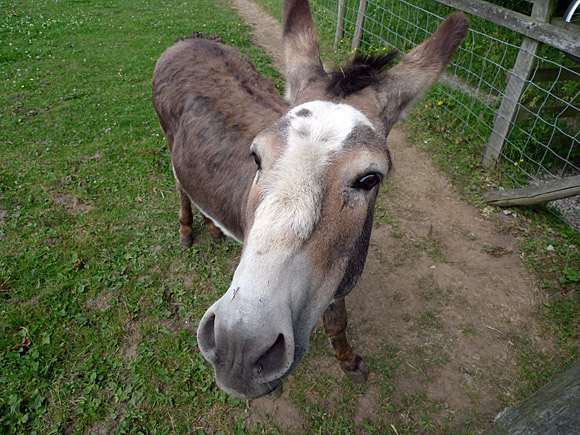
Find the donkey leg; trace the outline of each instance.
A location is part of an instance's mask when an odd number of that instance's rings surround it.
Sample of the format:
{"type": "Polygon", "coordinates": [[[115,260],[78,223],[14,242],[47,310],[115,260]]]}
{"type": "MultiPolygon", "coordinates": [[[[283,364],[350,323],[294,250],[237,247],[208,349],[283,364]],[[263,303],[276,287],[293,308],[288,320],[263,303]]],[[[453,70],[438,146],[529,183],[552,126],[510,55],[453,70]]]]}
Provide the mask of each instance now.
{"type": "Polygon", "coordinates": [[[207,217],[204,218],[206,224],[207,224],[211,235],[214,242],[216,243],[220,243],[224,241],[225,240],[225,236],[219,227],[217,227],[211,219],[207,217]]]}
{"type": "Polygon", "coordinates": [[[187,248],[191,247],[193,243],[192,228],[193,221],[193,217],[191,205],[191,201],[185,192],[178,186],[178,188],[180,195],[180,210],[178,219],[180,223],[180,227],[179,231],[180,237],[180,242],[182,247],[187,248]]]}
{"type": "Polygon", "coordinates": [[[346,336],[347,316],[345,300],[343,299],[339,301],[331,304],[326,310],[323,315],[323,324],[325,334],[329,337],[331,345],[340,364],[340,367],[352,382],[359,383],[365,382],[368,376],[370,370],[362,357],[353,352],[352,348],[348,342],[346,336]]]}

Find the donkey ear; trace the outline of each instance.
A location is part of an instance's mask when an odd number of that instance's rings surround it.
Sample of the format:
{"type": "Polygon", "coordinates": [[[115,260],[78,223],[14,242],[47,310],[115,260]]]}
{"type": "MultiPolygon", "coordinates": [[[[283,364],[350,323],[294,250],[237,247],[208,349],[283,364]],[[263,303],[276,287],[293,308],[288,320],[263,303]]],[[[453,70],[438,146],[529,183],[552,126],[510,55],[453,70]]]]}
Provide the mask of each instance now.
{"type": "Polygon", "coordinates": [[[319,44],[308,0],[286,0],[284,6],[284,24],[283,35],[285,66],[286,70],[285,74],[286,84],[285,99],[289,102],[294,102],[302,89],[311,81],[326,74],[323,68],[319,53],[319,44]]]}
{"type": "Polygon", "coordinates": [[[466,35],[469,28],[469,22],[463,13],[455,12],[448,17],[439,27],[434,34],[403,57],[382,79],[379,94],[383,112],[384,121],[388,131],[397,120],[404,117],[406,111],[412,104],[416,100],[435,83],[448,64],[454,52],[466,35]]]}

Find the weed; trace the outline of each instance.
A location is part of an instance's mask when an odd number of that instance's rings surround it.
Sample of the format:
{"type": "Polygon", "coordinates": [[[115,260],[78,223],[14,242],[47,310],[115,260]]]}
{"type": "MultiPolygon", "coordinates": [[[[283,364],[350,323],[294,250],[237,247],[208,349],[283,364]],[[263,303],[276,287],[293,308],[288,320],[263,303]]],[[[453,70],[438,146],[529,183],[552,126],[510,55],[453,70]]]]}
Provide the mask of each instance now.
{"type": "Polygon", "coordinates": [[[436,314],[430,311],[425,311],[421,316],[418,323],[423,328],[431,329],[433,328],[438,329],[442,328],[442,326],[436,314]]]}

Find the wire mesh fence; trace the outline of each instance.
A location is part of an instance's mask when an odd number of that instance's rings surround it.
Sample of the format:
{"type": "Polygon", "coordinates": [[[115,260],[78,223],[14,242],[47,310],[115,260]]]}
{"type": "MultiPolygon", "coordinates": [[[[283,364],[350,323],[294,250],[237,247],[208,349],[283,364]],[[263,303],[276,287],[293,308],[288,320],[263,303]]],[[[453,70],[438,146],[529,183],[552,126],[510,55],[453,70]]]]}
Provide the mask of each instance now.
{"type": "MultiPolygon", "coordinates": [[[[470,16],[471,28],[452,64],[430,95],[441,114],[441,119],[451,119],[449,125],[442,124],[452,140],[461,145],[478,147],[482,158],[489,153],[498,157],[496,165],[506,188],[525,186],[580,173],[580,68],[561,51],[543,44],[536,50],[527,48],[522,35],[474,16],[470,16]],[[501,146],[495,148],[491,138],[502,119],[501,104],[515,104],[514,115],[502,120],[508,123],[506,132],[501,135],[501,146]],[[514,65],[522,52],[531,59],[530,68],[522,73],[514,65]],[[522,89],[515,99],[506,91],[511,80],[520,81],[522,89]]],[[[316,20],[329,30],[320,37],[327,39],[321,43],[330,43],[333,35],[335,48],[351,54],[355,50],[370,54],[398,49],[404,53],[431,35],[452,9],[434,1],[420,0],[385,0],[368,2],[359,43],[355,34],[360,4],[359,0],[315,0],[312,5],[316,20]],[[339,14],[339,5],[344,12],[339,14]]],[[[565,206],[568,221],[580,221],[580,212],[576,204],[565,206]]],[[[562,208],[563,200],[554,204],[562,208]]]]}

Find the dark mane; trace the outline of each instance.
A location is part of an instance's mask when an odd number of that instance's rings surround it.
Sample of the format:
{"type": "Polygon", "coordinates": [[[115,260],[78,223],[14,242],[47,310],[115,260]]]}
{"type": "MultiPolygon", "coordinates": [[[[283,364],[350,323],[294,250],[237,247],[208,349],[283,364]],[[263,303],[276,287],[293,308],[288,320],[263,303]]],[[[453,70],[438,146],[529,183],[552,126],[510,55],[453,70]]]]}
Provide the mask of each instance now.
{"type": "Polygon", "coordinates": [[[335,71],[331,75],[331,80],[327,88],[327,92],[335,96],[343,98],[347,96],[355,93],[371,85],[375,85],[379,83],[381,74],[391,62],[400,53],[396,50],[387,53],[375,56],[371,56],[362,54],[357,54],[350,64],[335,71]]]}

